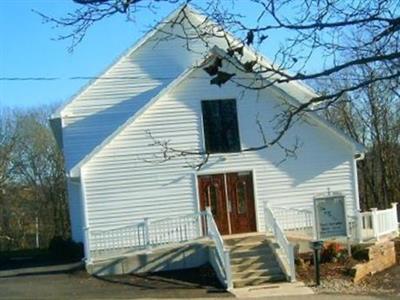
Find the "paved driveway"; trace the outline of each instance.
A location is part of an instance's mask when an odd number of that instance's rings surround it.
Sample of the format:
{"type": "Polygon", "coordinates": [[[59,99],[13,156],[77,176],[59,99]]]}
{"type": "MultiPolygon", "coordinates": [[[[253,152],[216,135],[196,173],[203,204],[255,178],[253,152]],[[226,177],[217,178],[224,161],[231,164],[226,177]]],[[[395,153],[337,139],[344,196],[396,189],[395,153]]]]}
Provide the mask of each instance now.
{"type": "MultiPolygon", "coordinates": [[[[181,298],[185,299],[190,298],[228,297],[230,294],[222,291],[220,288],[210,285],[205,284],[205,280],[201,280],[202,276],[198,276],[200,280],[191,280],[191,278],[199,274],[189,274],[187,279],[183,280],[179,278],[179,274],[156,275],[143,277],[134,275],[99,278],[91,277],[84,271],[78,271],[70,273],[64,273],[50,272],[37,274],[0,278],[0,299],[122,299],[145,298],[181,298]]],[[[208,272],[205,270],[199,270],[203,272],[208,272]]]]}

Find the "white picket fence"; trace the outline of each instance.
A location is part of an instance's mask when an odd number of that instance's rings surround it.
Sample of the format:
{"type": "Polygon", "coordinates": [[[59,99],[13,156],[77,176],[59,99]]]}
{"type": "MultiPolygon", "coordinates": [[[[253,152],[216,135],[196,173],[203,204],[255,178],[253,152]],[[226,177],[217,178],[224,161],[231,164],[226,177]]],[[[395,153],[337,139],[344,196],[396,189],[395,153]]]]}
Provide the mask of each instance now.
{"type": "MultiPolygon", "coordinates": [[[[392,208],[381,210],[374,208],[367,212],[356,213],[356,215],[348,216],[349,224],[349,229],[351,238],[359,242],[364,242],[374,240],[379,240],[384,236],[390,234],[399,234],[399,225],[397,217],[397,203],[392,203],[392,208]]],[[[316,238],[316,234],[313,211],[312,207],[305,209],[298,209],[272,206],[271,209],[273,212],[277,221],[286,232],[294,232],[307,235],[311,238],[316,238]]]]}
{"type": "Polygon", "coordinates": [[[360,241],[367,241],[373,239],[379,240],[383,236],[390,234],[399,234],[399,226],[397,214],[397,203],[392,203],[392,207],[388,209],[383,210],[379,210],[376,208],[372,208],[371,211],[365,212],[360,213],[358,217],[359,218],[358,223],[359,223],[358,228],[360,239],[360,241]]]}

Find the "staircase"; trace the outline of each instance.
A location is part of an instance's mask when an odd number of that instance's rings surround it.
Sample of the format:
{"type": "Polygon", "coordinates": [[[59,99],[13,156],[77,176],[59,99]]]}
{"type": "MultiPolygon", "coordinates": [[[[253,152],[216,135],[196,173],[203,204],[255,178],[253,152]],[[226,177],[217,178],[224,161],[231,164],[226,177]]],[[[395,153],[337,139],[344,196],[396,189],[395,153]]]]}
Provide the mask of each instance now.
{"type": "Polygon", "coordinates": [[[233,237],[229,236],[224,238],[224,244],[230,251],[231,264],[233,287],[236,288],[266,284],[274,282],[278,282],[287,281],[287,278],[281,269],[273,251],[271,247],[271,242],[267,240],[265,234],[258,234],[256,235],[250,235],[233,237]]]}

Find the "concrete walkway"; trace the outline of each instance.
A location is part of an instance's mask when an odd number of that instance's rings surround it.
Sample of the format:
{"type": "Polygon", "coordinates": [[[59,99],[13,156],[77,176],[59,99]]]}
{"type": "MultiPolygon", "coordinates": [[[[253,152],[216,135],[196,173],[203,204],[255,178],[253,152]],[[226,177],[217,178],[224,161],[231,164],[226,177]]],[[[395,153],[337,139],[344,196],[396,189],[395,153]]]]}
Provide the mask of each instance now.
{"type": "Polygon", "coordinates": [[[288,282],[281,283],[271,284],[253,287],[240,288],[234,289],[230,292],[239,298],[262,298],[282,296],[289,296],[310,295],[314,294],[313,290],[305,285],[303,282],[296,282],[292,283],[288,282]]]}

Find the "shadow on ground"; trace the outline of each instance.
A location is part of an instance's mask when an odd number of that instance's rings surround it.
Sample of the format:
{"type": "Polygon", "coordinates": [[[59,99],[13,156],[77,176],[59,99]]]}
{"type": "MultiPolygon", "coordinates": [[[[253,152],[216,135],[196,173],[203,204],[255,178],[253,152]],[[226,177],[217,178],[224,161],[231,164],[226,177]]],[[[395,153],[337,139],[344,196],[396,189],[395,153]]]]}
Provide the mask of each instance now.
{"type": "Polygon", "coordinates": [[[85,270],[76,270],[65,272],[45,272],[33,273],[10,277],[0,278],[0,299],[30,299],[34,298],[47,299],[107,299],[111,298],[116,299],[128,298],[132,299],[137,298],[179,298],[186,299],[190,298],[223,297],[233,296],[225,291],[219,283],[213,271],[208,264],[198,268],[141,275],[134,274],[126,275],[100,277],[90,276],[85,270]]]}

